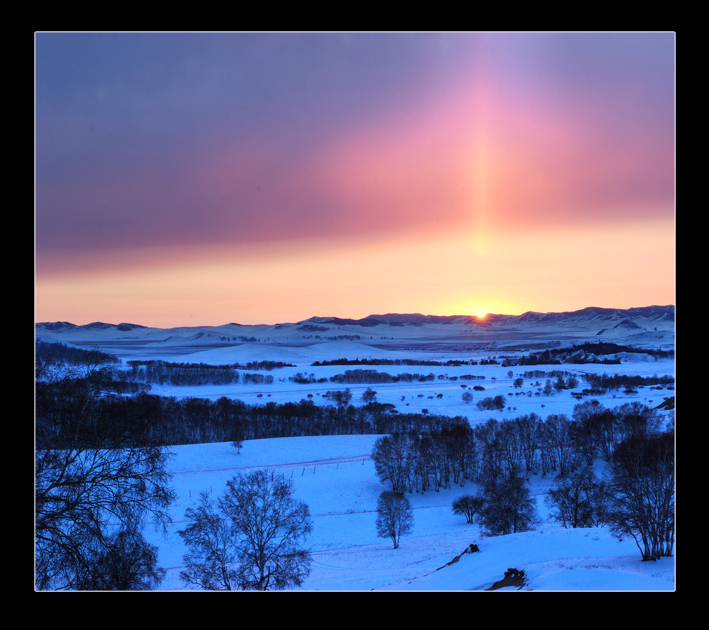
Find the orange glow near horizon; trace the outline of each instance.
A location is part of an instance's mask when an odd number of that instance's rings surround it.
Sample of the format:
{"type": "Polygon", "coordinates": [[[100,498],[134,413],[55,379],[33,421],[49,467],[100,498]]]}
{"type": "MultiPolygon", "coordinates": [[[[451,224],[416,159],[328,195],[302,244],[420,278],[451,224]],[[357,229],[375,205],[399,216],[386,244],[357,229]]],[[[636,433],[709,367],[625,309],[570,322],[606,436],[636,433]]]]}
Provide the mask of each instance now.
{"type": "Polygon", "coordinates": [[[529,310],[548,312],[570,311],[592,306],[624,308],[674,303],[674,250],[666,245],[674,227],[666,222],[650,222],[641,229],[637,224],[541,232],[532,238],[527,235],[490,236],[490,249],[481,253],[471,234],[361,245],[271,249],[266,256],[233,257],[227,249],[197,258],[174,259],[152,267],[90,273],[77,273],[53,279],[36,279],[36,321],[70,321],[78,325],[102,320],[111,323],[127,322],[157,327],[226,324],[271,324],[319,316],[360,317],[391,312],[418,312],[431,315],[520,314],[529,310]]]}

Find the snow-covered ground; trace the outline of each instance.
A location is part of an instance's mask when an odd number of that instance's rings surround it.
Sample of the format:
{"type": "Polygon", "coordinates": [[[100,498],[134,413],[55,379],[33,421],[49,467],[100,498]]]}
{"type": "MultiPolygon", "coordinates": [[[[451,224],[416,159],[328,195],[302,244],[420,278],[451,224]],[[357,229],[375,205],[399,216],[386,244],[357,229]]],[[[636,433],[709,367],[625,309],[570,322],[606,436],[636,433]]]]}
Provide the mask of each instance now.
{"type": "MultiPolygon", "coordinates": [[[[201,491],[224,492],[228,478],[252,468],[274,468],[293,480],[296,496],[309,504],[315,528],[307,543],[313,554],[312,571],[302,590],[484,590],[503,577],[508,568],[525,569],[528,589],[573,591],[582,590],[674,590],[674,557],[650,563],[640,561],[640,553],[633,540],[618,541],[604,528],[567,530],[550,519],[543,498],[553,479],[534,476],[530,481],[541,521],[533,532],[483,539],[478,525],[452,513],[451,503],[459,494],[477,491],[474,483],[435,492],[408,495],[414,508],[415,529],[395,550],[389,540],[377,538],[375,523],[377,498],[386,487],[378,481],[370,455],[376,436],[308,437],[246,441],[239,455],[231,443],[174,447],[176,455],[171,465],[179,498],[173,508],[175,526],[169,539],[152,538],[160,550],[160,563],[170,571],[161,588],[172,590],[185,588],[178,576],[185,550],[174,530],[184,527],[184,509],[195,504],[201,491]],[[480,553],[462,555],[458,562],[446,566],[472,543],[479,545],[480,553]]],[[[641,361],[616,365],[505,367],[500,365],[441,367],[407,366],[370,366],[379,371],[445,374],[447,378],[423,382],[374,384],[378,402],[392,402],[398,410],[467,417],[472,425],[493,417],[500,420],[534,412],[544,418],[551,413],[571,414],[578,401],[571,395],[588,384],[547,396],[537,393],[543,378],[526,379],[522,388],[514,388],[513,379],[528,370],[565,369],[579,374],[592,371],[609,374],[674,375],[673,360],[641,361]],[[475,401],[501,393],[508,399],[504,411],[483,411],[476,408],[475,401]],[[463,402],[461,384],[484,386],[485,392],[474,391],[473,403],[463,402]],[[486,378],[472,381],[451,381],[450,376],[472,373],[486,378]]],[[[321,395],[328,390],[345,388],[337,383],[298,385],[286,379],[295,372],[312,373],[318,378],[365,366],[338,366],[314,367],[304,364],[272,371],[274,382],[270,385],[241,384],[197,387],[153,387],[153,393],[178,396],[235,397],[250,403],[299,401],[311,394],[315,404],[332,404],[321,395]]],[[[671,389],[651,390],[645,387],[632,394],[619,390],[592,398],[611,408],[634,400],[653,407],[675,393],[671,389]]],[[[369,384],[350,385],[355,405],[369,384]]]]}
{"type": "Polygon", "coordinates": [[[497,537],[482,537],[478,524],[470,524],[452,512],[451,504],[456,496],[475,490],[474,485],[408,495],[414,510],[414,529],[395,550],[389,539],[378,538],[375,525],[377,498],[386,487],[378,481],[370,455],[376,436],[330,436],[245,441],[240,453],[229,443],[173,447],[175,455],[170,465],[178,498],[172,507],[174,522],[166,538],[150,529],[146,532],[151,542],[159,547],[159,563],[169,571],[160,589],[181,590],[186,588],[178,576],[186,549],[176,531],[183,527],[186,507],[196,506],[201,491],[210,491],[215,496],[224,492],[227,480],[239,473],[260,468],[274,469],[293,481],[295,497],[308,503],[315,528],[305,544],[312,552],[311,572],[301,589],[307,591],[432,590],[443,591],[484,590],[503,577],[508,567],[526,571],[528,589],[539,591],[672,591],[675,587],[674,558],[664,558],[656,562],[643,562],[633,540],[618,541],[604,528],[565,529],[550,520],[543,499],[552,479],[531,478],[531,490],[536,497],[540,521],[534,531],[497,537]],[[473,543],[478,545],[480,553],[464,553],[457,562],[449,564],[473,543]]]}
{"type": "MultiPolygon", "coordinates": [[[[361,405],[363,392],[371,387],[376,393],[376,402],[394,405],[399,413],[420,413],[424,410],[437,415],[467,417],[471,425],[491,418],[510,418],[534,412],[543,417],[552,414],[565,413],[570,416],[574,406],[580,401],[572,395],[590,386],[583,379],[584,373],[654,376],[674,376],[674,361],[667,359],[649,362],[641,361],[610,365],[589,364],[580,366],[563,365],[521,366],[506,367],[501,365],[449,366],[312,366],[306,363],[259,373],[273,376],[272,384],[236,383],[227,385],[175,386],[153,384],[149,393],[166,396],[207,398],[213,400],[224,396],[241,400],[252,405],[273,402],[279,404],[309,400],[318,405],[334,405],[333,401],[324,396],[329,391],[341,391],[349,387],[354,405],[361,405]],[[346,384],[330,381],[331,377],[356,369],[369,369],[392,374],[434,374],[433,380],[407,382],[346,384]],[[543,389],[547,380],[556,381],[551,377],[524,377],[525,373],[535,370],[543,372],[566,371],[575,373],[579,381],[577,388],[545,395],[543,389]],[[482,411],[477,408],[477,401],[499,395],[505,396],[506,408],[503,412],[482,411]],[[327,381],[300,385],[289,379],[298,373],[327,381]],[[463,392],[472,392],[472,402],[463,401],[463,392]],[[514,387],[514,380],[523,377],[522,386],[514,387]],[[466,375],[481,377],[470,381],[460,378],[466,375]],[[477,386],[485,390],[473,390],[477,386]]],[[[620,389],[593,398],[610,408],[629,402],[636,402],[655,407],[674,394],[673,390],[642,387],[632,394],[620,389]]]]}
{"type": "MultiPolygon", "coordinates": [[[[468,322],[403,326],[335,326],[315,317],[307,325],[328,328],[319,335],[359,335],[359,339],[319,339],[306,324],[244,327],[234,324],[213,328],[163,330],[100,325],[95,327],[37,326],[38,338],[86,347],[94,345],[127,361],[133,359],[152,359],[218,365],[268,360],[295,365],[259,373],[274,376],[271,384],[238,383],[218,386],[180,387],[153,385],[150,393],[176,397],[235,398],[250,404],[311,400],[316,404],[332,404],[323,394],[350,387],[353,405],[362,404],[361,395],[371,385],[379,402],[394,404],[397,411],[467,417],[472,426],[493,417],[499,420],[530,414],[572,413],[579,400],[572,395],[589,386],[583,379],[584,373],[675,376],[675,359],[656,359],[644,354],[622,356],[620,365],[573,364],[529,366],[477,365],[450,366],[392,365],[312,366],[313,361],[376,358],[436,360],[499,358],[577,342],[609,341],[667,349],[674,347],[674,325],[662,311],[598,313],[594,309],[555,317],[534,314],[480,326],[468,322]],[[331,376],[355,369],[372,369],[380,372],[435,375],[431,381],[347,385],[329,381],[331,376]],[[579,386],[550,395],[542,393],[547,378],[522,376],[531,370],[575,372],[579,386]],[[507,407],[501,411],[481,411],[475,404],[483,398],[504,395],[507,407]],[[298,373],[328,381],[300,385],[289,379],[298,373]],[[462,394],[478,385],[485,390],[473,390],[473,402],[464,402],[462,394]],[[472,381],[460,378],[470,374],[481,377],[472,381]],[[513,386],[517,377],[523,377],[522,387],[513,386]]],[[[540,517],[535,531],[491,538],[482,537],[479,527],[452,513],[451,503],[458,495],[476,491],[474,484],[409,496],[414,509],[414,530],[396,550],[388,539],[377,538],[375,523],[377,498],[386,487],[378,481],[370,455],[377,435],[254,440],[245,442],[240,453],[229,443],[176,446],[170,465],[177,498],[171,509],[174,522],[166,538],[148,528],[149,540],[159,548],[159,562],[168,572],[161,589],[184,590],[179,574],[186,549],[176,531],[184,527],[184,511],[197,503],[203,490],[221,494],[232,476],[255,468],[273,468],[292,479],[297,497],[309,505],[315,529],[305,544],[312,552],[312,571],[301,589],[313,591],[414,590],[484,590],[502,578],[509,567],[526,571],[528,590],[670,591],[675,589],[675,558],[643,563],[634,540],[617,541],[605,528],[566,530],[550,519],[543,499],[553,479],[536,476],[529,479],[540,517]],[[474,542],[481,552],[462,554],[474,542]]],[[[631,394],[619,389],[593,398],[610,408],[633,401],[655,407],[674,394],[674,389],[642,387],[631,394]]]]}

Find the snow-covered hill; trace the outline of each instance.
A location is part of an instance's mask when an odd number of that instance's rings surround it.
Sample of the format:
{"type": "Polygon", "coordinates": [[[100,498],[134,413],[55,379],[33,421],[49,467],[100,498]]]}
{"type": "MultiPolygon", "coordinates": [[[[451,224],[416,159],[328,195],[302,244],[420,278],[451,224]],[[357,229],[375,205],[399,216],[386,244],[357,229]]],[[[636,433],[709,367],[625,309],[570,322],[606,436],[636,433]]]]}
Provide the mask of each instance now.
{"type": "Polygon", "coordinates": [[[332,317],[315,317],[299,322],[268,325],[243,325],[232,323],[219,326],[183,327],[164,329],[125,323],[115,325],[97,322],[85,325],[76,325],[66,322],[45,322],[36,324],[36,337],[44,340],[82,346],[98,346],[119,356],[170,356],[193,353],[221,347],[240,348],[239,354],[269,358],[287,349],[306,360],[315,360],[355,354],[360,357],[379,356],[383,353],[424,351],[433,352],[463,352],[485,348],[498,350],[510,347],[538,348],[546,344],[609,340],[658,347],[672,347],[674,343],[674,306],[652,306],[632,309],[589,308],[565,313],[525,313],[518,316],[490,314],[482,317],[399,314],[373,315],[357,320],[332,317]]]}

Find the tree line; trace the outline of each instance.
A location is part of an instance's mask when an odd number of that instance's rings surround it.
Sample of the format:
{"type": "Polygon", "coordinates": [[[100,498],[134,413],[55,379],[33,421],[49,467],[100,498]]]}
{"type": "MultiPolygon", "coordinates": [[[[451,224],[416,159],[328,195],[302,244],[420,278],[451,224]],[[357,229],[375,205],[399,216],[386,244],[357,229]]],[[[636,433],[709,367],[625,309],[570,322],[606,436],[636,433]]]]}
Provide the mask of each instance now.
{"type": "MultiPolygon", "coordinates": [[[[109,393],[86,402],[97,422],[110,423],[138,442],[146,440],[162,446],[284,437],[319,435],[383,434],[396,431],[420,430],[457,421],[446,416],[411,413],[391,413],[391,407],[374,403],[360,406],[346,405],[317,405],[311,400],[282,403],[269,402],[263,405],[251,405],[239,400],[223,397],[216,400],[192,397],[163,396],[143,392],[128,396],[109,393]]],[[[36,415],[37,436],[40,443],[49,447],[60,447],[66,435],[71,435],[72,431],[85,431],[86,427],[74,427],[68,416],[66,425],[56,425],[46,417],[41,404],[36,415]]],[[[73,394],[65,388],[41,387],[43,398],[68,404],[73,394]]]]}
{"type": "Polygon", "coordinates": [[[593,400],[575,405],[571,418],[561,414],[551,414],[544,420],[535,413],[500,421],[493,419],[472,427],[463,422],[423,434],[413,432],[392,434],[379,438],[374,444],[372,455],[378,479],[396,493],[433,491],[471,482],[483,490],[479,493],[460,496],[453,504],[453,511],[472,522],[476,513],[487,535],[508,534],[532,529],[537,521],[536,508],[527,483],[530,475],[554,473],[556,477],[546,500],[553,517],[565,527],[586,527],[607,525],[617,538],[631,537],[636,543],[644,561],[672,555],[674,540],[674,427],[663,427],[663,417],[655,410],[638,403],[628,403],[610,409],[593,400]],[[591,468],[597,457],[608,463],[608,479],[600,479],[591,468]]]}
{"type": "MultiPolygon", "coordinates": [[[[627,537],[635,541],[643,561],[652,561],[673,555],[675,524],[674,434],[670,430],[634,435],[620,442],[610,458],[606,473],[597,476],[592,465],[578,462],[577,466],[563,474],[558,474],[544,500],[550,510],[551,517],[566,528],[607,526],[612,534],[621,541],[627,537]]],[[[533,529],[538,521],[535,504],[525,477],[513,468],[496,477],[483,477],[480,482],[482,493],[461,495],[452,503],[453,513],[465,516],[468,522],[472,523],[476,514],[484,532],[489,535],[508,534],[533,529]]]]}
{"type": "MultiPolygon", "coordinates": [[[[125,382],[110,355],[103,355],[90,351],[79,351],[83,361],[72,366],[43,354],[37,356],[35,424],[37,448],[64,448],[76,435],[87,434],[104,424],[114,427],[125,439],[137,444],[147,443],[164,446],[282,437],[317,435],[381,434],[412,430],[423,431],[460,419],[426,413],[392,413],[392,406],[371,401],[361,406],[350,405],[351,395],[331,396],[336,405],[320,406],[309,400],[279,404],[272,402],[261,405],[249,405],[240,400],[222,397],[217,400],[192,397],[179,397],[154,395],[146,391],[133,392],[125,390],[125,382]],[[77,420],[81,408],[82,416],[92,418],[90,423],[77,420]],[[94,395],[87,396],[89,386],[94,395]]],[[[178,364],[167,364],[157,361],[130,365],[132,370],[152,366],[156,369],[181,369],[178,364]]]]}
{"type": "Polygon", "coordinates": [[[436,366],[443,367],[469,365],[478,365],[478,362],[474,360],[458,360],[454,359],[443,361],[416,359],[387,359],[383,358],[365,359],[354,359],[340,358],[340,359],[316,361],[310,365],[314,367],[319,366],[358,365],[387,365],[426,366],[436,366]]]}
{"type": "MultiPolygon", "coordinates": [[[[212,365],[201,363],[175,363],[156,360],[144,362],[129,361],[130,370],[118,372],[117,377],[123,382],[137,382],[141,383],[180,386],[223,385],[242,382],[244,383],[269,384],[273,383],[273,376],[269,374],[251,373],[238,371],[248,366],[230,365],[212,365]]],[[[266,363],[249,364],[250,369],[258,369],[271,370],[275,367],[283,367],[288,365],[271,362],[266,363]]]]}
{"type": "Polygon", "coordinates": [[[402,373],[393,375],[388,373],[369,369],[357,369],[355,370],[347,370],[342,374],[333,375],[328,379],[332,382],[347,384],[366,383],[378,383],[417,382],[435,381],[435,375],[431,373],[425,375],[421,374],[402,373]]]}
{"type": "Polygon", "coordinates": [[[38,339],[35,345],[35,355],[38,361],[55,364],[60,363],[73,365],[84,364],[116,364],[120,363],[119,359],[115,356],[97,349],[82,349],[70,346],[61,343],[49,342],[38,339]]]}
{"type": "Polygon", "coordinates": [[[644,438],[661,432],[664,416],[651,408],[636,402],[626,403],[614,408],[607,408],[596,400],[575,404],[571,418],[564,414],[551,414],[544,419],[534,412],[511,419],[491,419],[471,427],[466,419],[455,419],[435,431],[398,433],[378,439],[372,455],[381,481],[392,485],[394,491],[421,491],[450,487],[451,483],[464,484],[466,480],[478,482],[484,479],[495,479],[516,470],[524,475],[560,473],[564,475],[579,467],[592,464],[598,456],[608,463],[621,444],[630,440],[644,438]]]}
{"type": "Polygon", "coordinates": [[[595,390],[600,391],[614,390],[622,388],[633,388],[645,386],[655,386],[670,387],[674,386],[674,377],[669,375],[658,376],[656,375],[644,377],[638,375],[604,374],[585,374],[584,378],[595,390]]]}

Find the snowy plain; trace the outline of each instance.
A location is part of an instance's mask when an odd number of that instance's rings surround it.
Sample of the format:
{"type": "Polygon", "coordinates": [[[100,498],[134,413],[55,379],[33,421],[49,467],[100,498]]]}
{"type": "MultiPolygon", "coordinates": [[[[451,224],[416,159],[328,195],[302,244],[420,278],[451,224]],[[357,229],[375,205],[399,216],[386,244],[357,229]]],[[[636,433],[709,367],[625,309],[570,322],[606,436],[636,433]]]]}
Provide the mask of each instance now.
{"type": "Polygon", "coordinates": [[[229,443],[172,447],[175,455],[170,467],[178,499],[172,507],[174,522],[167,537],[148,528],[146,535],[159,549],[160,565],[169,570],[160,590],[184,590],[185,586],[178,577],[185,548],[175,531],[186,526],[183,518],[186,508],[196,506],[201,491],[222,494],[230,477],[256,469],[273,469],[293,481],[294,497],[308,503],[315,527],[304,545],[312,552],[311,572],[300,590],[311,591],[484,591],[503,578],[507,568],[523,569],[527,577],[526,591],[672,591],[675,587],[675,558],[664,558],[655,562],[643,562],[633,540],[618,541],[604,528],[565,529],[550,520],[543,499],[552,479],[531,478],[531,490],[537,500],[540,522],[534,531],[495,537],[482,537],[478,523],[468,524],[463,517],[454,515],[450,505],[456,496],[475,490],[473,484],[420,494],[408,494],[414,513],[414,531],[403,538],[397,550],[388,539],[378,538],[375,525],[377,498],[386,487],[377,479],[370,453],[377,435],[264,439],[245,442],[240,453],[229,443]],[[464,553],[471,543],[479,545],[480,553],[464,553]]]}
{"type": "MultiPolygon", "coordinates": [[[[478,491],[474,483],[408,496],[414,509],[414,529],[395,550],[390,540],[376,537],[376,500],[387,487],[378,480],[370,455],[377,435],[282,438],[246,441],[239,452],[229,443],[174,446],[169,468],[177,498],[171,508],[173,523],[166,537],[148,527],[145,534],[159,549],[159,564],[168,572],[159,590],[187,590],[179,577],[186,549],[176,531],[185,526],[184,511],[196,505],[203,490],[220,495],[233,475],[261,468],[274,469],[293,481],[294,495],[309,505],[314,527],[305,545],[312,553],[311,572],[299,591],[484,591],[502,578],[509,567],[526,571],[525,591],[675,591],[675,557],[643,563],[634,540],[616,540],[606,528],[564,529],[550,517],[544,498],[554,477],[532,476],[528,483],[537,501],[538,523],[533,531],[497,537],[483,537],[478,525],[453,514],[451,504],[457,496],[478,491]],[[481,551],[463,554],[473,542],[481,551]]],[[[627,320],[620,315],[605,324],[599,337],[599,322],[513,327],[515,322],[475,329],[469,324],[389,327],[329,326],[327,321],[310,321],[310,325],[360,339],[321,340],[295,326],[243,327],[232,324],[216,329],[157,330],[139,328],[118,332],[113,328],[42,330],[38,324],[37,337],[84,347],[94,345],[127,360],[152,359],[218,365],[268,359],[294,364],[262,373],[274,376],[271,384],[242,383],[182,387],[153,385],[150,393],[176,397],[237,398],[249,404],[311,400],[316,404],[332,404],[322,394],[349,387],[356,406],[368,384],[345,385],[328,381],[300,385],[289,379],[297,373],[312,375],[316,381],[352,369],[373,369],[381,372],[435,374],[433,381],[373,384],[379,403],[392,403],[398,411],[466,417],[472,426],[492,418],[503,420],[529,413],[571,415],[578,401],[569,390],[543,396],[544,378],[525,378],[522,387],[513,387],[513,380],[529,370],[564,370],[578,374],[581,390],[585,373],[674,376],[674,358],[656,359],[647,354],[623,355],[620,365],[576,364],[505,367],[501,365],[424,366],[404,365],[313,366],[312,362],[344,358],[417,358],[440,361],[512,357],[536,349],[586,341],[643,342],[649,347],[674,348],[674,322],[642,328],[617,325],[627,320]],[[505,395],[507,408],[501,411],[480,411],[475,404],[481,397],[505,395]],[[250,340],[224,342],[225,328],[250,340]],[[461,394],[476,385],[486,389],[473,392],[473,402],[465,402],[461,394]],[[482,378],[463,381],[459,376],[472,374],[482,378]]],[[[635,400],[654,408],[675,392],[642,387],[634,392],[614,391],[593,398],[610,408],[635,400]]],[[[603,473],[603,461],[597,461],[598,473],[603,473]]],[[[669,423],[673,412],[664,412],[669,423]]]]}

